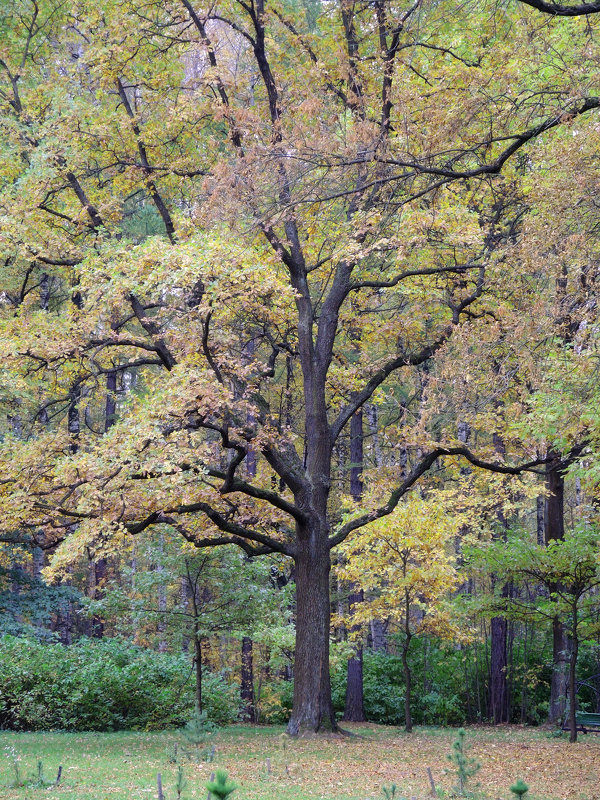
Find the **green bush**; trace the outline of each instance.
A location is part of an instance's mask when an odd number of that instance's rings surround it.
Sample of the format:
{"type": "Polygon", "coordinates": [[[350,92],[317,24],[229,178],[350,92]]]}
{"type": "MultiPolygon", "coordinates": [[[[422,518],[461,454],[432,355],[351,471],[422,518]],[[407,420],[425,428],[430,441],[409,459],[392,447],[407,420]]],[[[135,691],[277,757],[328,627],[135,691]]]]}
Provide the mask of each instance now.
{"type": "MultiPolygon", "coordinates": [[[[464,653],[439,646],[435,641],[429,640],[426,657],[424,640],[414,640],[411,652],[411,660],[413,691],[412,709],[413,721],[417,724],[449,725],[462,724],[466,717],[462,660],[464,653]]],[[[404,673],[400,655],[365,650],[363,656],[364,707],[368,721],[385,724],[404,725],[404,673]]],[[[343,712],[345,702],[346,680],[346,668],[341,666],[332,676],[332,696],[336,711],[343,712]]]]}
{"type": "MultiPolygon", "coordinates": [[[[369,721],[386,724],[401,724],[404,719],[404,686],[402,664],[399,656],[365,651],[363,655],[363,684],[365,713],[369,721]]],[[[346,686],[346,669],[343,665],[332,674],[332,697],[335,710],[340,713],[344,711],[346,686]]]]}
{"type": "MultiPolygon", "coordinates": [[[[161,654],[139,648],[118,639],[82,640],[68,647],[58,644],[48,644],[28,639],[6,636],[0,639],[0,727],[19,730],[92,730],[155,729],[182,725],[189,717],[194,705],[193,687],[189,656],[161,654]]],[[[224,677],[207,672],[204,676],[203,694],[208,717],[219,725],[235,720],[238,711],[237,688],[228,684],[224,677]]]]}

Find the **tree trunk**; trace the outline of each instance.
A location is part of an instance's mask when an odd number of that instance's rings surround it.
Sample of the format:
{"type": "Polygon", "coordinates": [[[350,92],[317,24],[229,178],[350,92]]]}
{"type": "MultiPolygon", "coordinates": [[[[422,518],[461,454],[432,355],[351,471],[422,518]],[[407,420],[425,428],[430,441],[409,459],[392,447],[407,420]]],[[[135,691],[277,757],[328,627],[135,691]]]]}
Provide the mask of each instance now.
{"type": "Polygon", "coordinates": [[[305,732],[338,729],[332,705],[329,666],[330,599],[329,592],[330,553],[327,539],[316,523],[312,529],[301,528],[298,533],[298,542],[295,563],[296,593],[296,645],[295,650],[293,711],[286,730],[291,736],[305,732]]]}
{"type": "Polygon", "coordinates": [[[167,652],[167,641],[166,637],[167,627],[167,590],[165,580],[165,568],[163,563],[164,553],[164,535],[161,531],[158,536],[158,543],[157,543],[159,554],[157,563],[151,566],[151,569],[160,575],[160,579],[157,584],[157,608],[158,616],[156,628],[158,643],[158,650],[161,654],[167,652]]]}
{"type": "Polygon", "coordinates": [[[573,631],[571,652],[569,662],[569,714],[570,742],[574,744],[577,740],[576,711],[576,673],[578,654],[577,611],[576,602],[573,609],[573,631]]]}
{"type": "Polygon", "coordinates": [[[491,621],[491,649],[490,672],[490,716],[494,724],[505,723],[509,721],[507,682],[507,620],[502,617],[494,617],[491,621]]]}
{"type": "MultiPolygon", "coordinates": [[[[556,723],[563,719],[566,711],[566,699],[568,678],[569,646],[566,633],[560,620],[557,616],[553,621],[553,665],[549,709],[549,722],[556,723]]],[[[550,463],[546,476],[546,487],[549,493],[545,501],[544,527],[546,545],[550,542],[564,539],[564,475],[560,467],[560,456],[556,453],[549,452],[549,456],[554,456],[554,462],[550,463]]]]}
{"type": "Polygon", "coordinates": [[[405,684],[405,700],[404,704],[405,708],[405,729],[407,733],[412,732],[411,700],[412,680],[412,676],[408,659],[408,653],[410,645],[411,636],[407,634],[402,649],[402,660],[404,672],[405,684]]]}
{"type": "MultiPolygon", "coordinates": [[[[347,661],[347,679],[344,718],[347,721],[361,722],[365,721],[363,679],[363,653],[362,642],[358,640],[355,655],[347,661]]],[[[362,472],[363,468],[363,416],[361,410],[351,417],[350,428],[350,492],[354,502],[360,502],[363,490],[362,472]]],[[[351,585],[349,599],[349,617],[353,615],[353,609],[356,604],[363,602],[364,596],[362,591],[356,591],[355,585],[351,585]]],[[[360,626],[355,625],[350,628],[351,632],[357,633],[360,626]]]]}
{"type": "MultiPolygon", "coordinates": [[[[109,431],[116,421],[116,412],[117,372],[112,372],[107,375],[106,382],[106,391],[104,427],[105,432],[109,431]]],[[[93,567],[94,578],[93,597],[96,600],[102,599],[104,595],[104,583],[107,572],[107,560],[104,556],[94,560],[93,567]]],[[[94,615],[91,625],[91,635],[95,638],[103,638],[104,632],[104,621],[101,617],[94,615]]]]}
{"type": "MultiPolygon", "coordinates": [[[[361,722],[366,721],[364,706],[363,679],[363,651],[362,644],[358,644],[356,655],[349,659],[347,665],[347,682],[344,714],[343,719],[346,721],[361,722]]],[[[352,614],[352,606],[358,602],[363,602],[363,591],[350,594],[349,598],[350,612],[352,614]]]]}
{"type": "MultiPolygon", "coordinates": [[[[107,559],[103,557],[96,560],[93,565],[94,579],[94,599],[101,599],[104,594],[103,588],[107,570],[107,559]]],[[[104,620],[97,615],[93,616],[91,628],[91,635],[95,638],[103,638],[104,632],[104,620]]]]}
{"type": "Polygon", "coordinates": [[[557,616],[553,621],[553,668],[551,680],[551,691],[549,713],[549,722],[557,723],[565,717],[566,706],[569,654],[568,638],[565,629],[557,616]]]}
{"type": "Polygon", "coordinates": [[[247,722],[256,723],[256,715],[254,691],[253,660],[253,643],[251,638],[245,636],[242,638],[241,659],[241,682],[240,693],[243,706],[242,711],[242,719],[247,722]]]}
{"type": "Polygon", "coordinates": [[[545,503],[544,498],[540,496],[536,500],[536,511],[537,533],[537,543],[542,546],[546,543],[545,527],[545,514],[544,509],[545,503]]]}
{"type": "Polygon", "coordinates": [[[194,650],[195,654],[194,658],[195,674],[195,701],[196,709],[199,714],[202,712],[202,640],[199,632],[197,626],[195,626],[194,637],[194,650]]]}

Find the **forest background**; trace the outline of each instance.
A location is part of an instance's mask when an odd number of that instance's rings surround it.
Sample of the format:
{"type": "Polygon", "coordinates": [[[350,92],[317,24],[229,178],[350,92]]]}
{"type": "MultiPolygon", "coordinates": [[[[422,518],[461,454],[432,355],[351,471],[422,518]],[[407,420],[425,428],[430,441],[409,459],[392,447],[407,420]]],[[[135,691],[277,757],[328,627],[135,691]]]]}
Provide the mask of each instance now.
{"type": "MultiPolygon", "coordinates": [[[[571,9],[542,2],[302,0],[72,4],[5,0],[0,23],[0,208],[2,403],[0,457],[2,653],[1,725],[16,728],[104,729],[182,724],[195,706],[216,720],[289,721],[288,732],[337,728],[337,716],[388,722],[559,721],[578,679],[599,673],[598,476],[598,23],[594,3],[571,9]]],[[[600,684],[596,676],[580,694],[580,707],[599,711],[600,684]]]]}

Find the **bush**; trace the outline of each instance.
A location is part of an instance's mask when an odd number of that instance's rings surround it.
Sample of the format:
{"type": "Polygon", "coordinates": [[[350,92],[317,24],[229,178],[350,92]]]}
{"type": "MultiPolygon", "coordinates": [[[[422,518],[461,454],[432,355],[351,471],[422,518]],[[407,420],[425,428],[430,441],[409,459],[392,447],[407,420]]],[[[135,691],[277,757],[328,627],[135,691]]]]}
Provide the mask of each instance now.
{"type": "MultiPolygon", "coordinates": [[[[413,681],[412,704],[413,722],[417,724],[454,725],[463,723],[466,717],[462,662],[464,653],[439,646],[434,640],[429,640],[426,657],[424,639],[415,639],[410,654],[413,681]]],[[[404,724],[404,673],[400,655],[364,650],[363,657],[364,706],[367,719],[377,723],[399,725],[404,724]]],[[[341,713],[344,709],[346,685],[346,669],[344,665],[332,674],[332,693],[335,710],[341,713]]]]}
{"type": "MultiPolygon", "coordinates": [[[[401,724],[404,720],[404,684],[401,660],[399,656],[365,651],[363,655],[363,684],[365,713],[369,721],[386,724],[401,724]]],[[[346,686],[346,667],[344,666],[335,671],[332,676],[332,697],[335,710],[341,713],[344,709],[346,686]]]]}
{"type": "MultiPolygon", "coordinates": [[[[52,729],[105,731],[131,729],[156,729],[182,725],[189,717],[194,707],[193,686],[189,658],[184,655],[161,654],[134,646],[118,639],[90,640],[84,639],[68,647],[58,644],[47,644],[28,639],[7,636],[0,639],[0,727],[19,730],[47,730],[52,729]]],[[[238,710],[236,687],[228,685],[224,677],[207,672],[204,676],[203,694],[208,717],[219,725],[235,720],[238,710]]]]}
{"type": "Polygon", "coordinates": [[[262,686],[259,699],[257,703],[258,715],[258,722],[266,724],[284,724],[289,720],[293,699],[293,685],[292,681],[273,681],[266,685],[262,686]]]}

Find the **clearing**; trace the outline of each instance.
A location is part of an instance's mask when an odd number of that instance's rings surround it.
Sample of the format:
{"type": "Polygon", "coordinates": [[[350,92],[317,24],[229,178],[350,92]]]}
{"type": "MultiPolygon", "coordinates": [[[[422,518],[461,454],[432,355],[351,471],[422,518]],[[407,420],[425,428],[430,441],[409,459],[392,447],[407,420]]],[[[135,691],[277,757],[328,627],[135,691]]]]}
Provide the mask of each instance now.
{"type": "MultiPolygon", "coordinates": [[[[254,727],[234,726],[220,730],[211,740],[216,749],[213,763],[183,760],[187,784],[181,800],[206,799],[205,783],[216,768],[224,768],[239,786],[231,800],[300,800],[308,797],[329,800],[369,800],[383,797],[382,786],[397,785],[400,797],[430,798],[426,768],[430,766],[437,785],[450,794],[454,781],[444,770],[451,766],[446,757],[457,734],[453,728],[419,728],[411,736],[385,725],[346,725],[359,736],[288,739],[281,726],[254,727]]],[[[146,800],[157,797],[156,774],[161,772],[166,800],[175,800],[177,766],[173,759],[175,743],[182,741],[175,731],[163,732],[79,733],[0,733],[0,795],[7,800],[32,800],[45,795],[57,800],[146,800]],[[63,765],[61,785],[47,790],[30,779],[41,759],[46,780],[55,779],[59,764],[63,765]],[[26,786],[8,788],[15,780],[14,757],[26,786]]],[[[530,785],[528,800],[600,800],[600,736],[583,736],[575,746],[542,730],[508,726],[500,728],[470,727],[467,732],[468,753],[482,764],[476,779],[478,797],[506,800],[510,797],[509,786],[521,777],[530,785]]]]}

